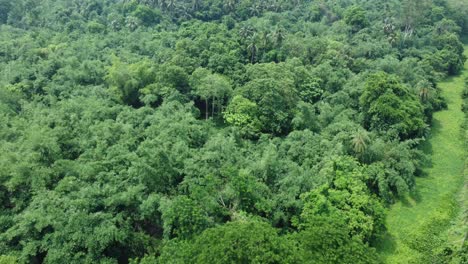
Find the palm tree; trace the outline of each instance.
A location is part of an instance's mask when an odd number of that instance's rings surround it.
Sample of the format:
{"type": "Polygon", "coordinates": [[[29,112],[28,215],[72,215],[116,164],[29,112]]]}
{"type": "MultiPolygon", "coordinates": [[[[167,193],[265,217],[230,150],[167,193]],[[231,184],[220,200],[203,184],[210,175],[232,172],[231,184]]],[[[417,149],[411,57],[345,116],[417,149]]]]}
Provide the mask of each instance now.
{"type": "Polygon", "coordinates": [[[239,31],[239,36],[243,39],[247,39],[251,37],[255,32],[254,28],[253,28],[249,25],[245,25],[247,26],[243,26],[239,31]]]}
{"type": "Polygon", "coordinates": [[[268,45],[269,47],[270,39],[270,34],[266,31],[262,31],[260,34],[260,43],[263,49],[267,49],[268,45]]]}
{"type": "Polygon", "coordinates": [[[125,22],[127,27],[132,31],[136,30],[137,29],[139,25],[139,21],[138,18],[131,16],[130,16],[126,18],[125,22]]]}
{"type": "Polygon", "coordinates": [[[258,48],[257,45],[257,35],[255,32],[249,39],[248,45],[247,48],[250,55],[250,61],[252,64],[256,61],[255,60],[257,53],[258,48]]]}
{"type": "Polygon", "coordinates": [[[395,44],[398,40],[398,38],[396,34],[394,33],[390,35],[389,35],[387,39],[390,45],[391,44],[393,47],[395,44]]]}
{"type": "Polygon", "coordinates": [[[192,18],[192,13],[195,11],[190,8],[192,7],[186,6],[181,6],[176,12],[181,19],[188,20],[192,18]]]}
{"type": "Polygon", "coordinates": [[[259,16],[262,10],[261,6],[259,5],[261,4],[256,3],[254,4],[249,8],[250,10],[251,16],[259,16]]]}
{"type": "Polygon", "coordinates": [[[192,11],[198,11],[198,10],[200,7],[200,0],[192,0],[192,11]]]}
{"type": "Polygon", "coordinates": [[[238,0],[226,0],[224,4],[224,9],[225,7],[226,11],[230,12],[234,11],[237,4],[238,0]]]}
{"type": "Polygon", "coordinates": [[[273,39],[276,46],[280,46],[286,37],[284,29],[281,27],[276,27],[276,28],[272,35],[273,35],[273,39]]]}
{"type": "Polygon", "coordinates": [[[290,1],[292,2],[294,8],[296,8],[301,4],[301,0],[294,0],[290,1]]]}
{"type": "Polygon", "coordinates": [[[384,28],[383,26],[384,32],[384,33],[388,35],[394,32],[395,31],[395,27],[392,22],[390,18],[385,18],[384,23],[384,28]]]}
{"type": "Polygon", "coordinates": [[[395,31],[396,27],[393,24],[392,20],[389,18],[385,18],[384,22],[384,26],[383,29],[385,34],[386,34],[388,42],[393,46],[397,41],[398,40],[397,35],[395,31]]]}
{"type": "Polygon", "coordinates": [[[367,145],[370,139],[369,140],[368,132],[362,129],[361,129],[357,131],[357,132],[353,137],[352,142],[355,153],[356,153],[359,155],[363,154],[366,150],[367,149],[367,145]]]}
{"type": "Polygon", "coordinates": [[[419,97],[421,100],[422,101],[426,101],[429,99],[430,95],[430,93],[433,88],[432,84],[428,81],[427,80],[423,80],[419,82],[416,87],[417,87],[418,91],[419,97]]]}
{"type": "Polygon", "coordinates": [[[165,0],[165,5],[167,9],[171,12],[174,10],[176,3],[176,1],[174,0],[165,0]]]}
{"type": "Polygon", "coordinates": [[[273,0],[275,1],[271,1],[266,5],[266,9],[270,11],[277,12],[279,12],[281,5],[278,0],[273,0]]]}
{"type": "Polygon", "coordinates": [[[142,4],[149,6],[153,8],[156,8],[154,7],[158,6],[159,2],[158,0],[140,0],[139,2],[142,4]]]}
{"type": "Polygon", "coordinates": [[[157,5],[160,9],[164,11],[166,8],[166,1],[164,0],[155,0],[157,1],[157,5]]]}

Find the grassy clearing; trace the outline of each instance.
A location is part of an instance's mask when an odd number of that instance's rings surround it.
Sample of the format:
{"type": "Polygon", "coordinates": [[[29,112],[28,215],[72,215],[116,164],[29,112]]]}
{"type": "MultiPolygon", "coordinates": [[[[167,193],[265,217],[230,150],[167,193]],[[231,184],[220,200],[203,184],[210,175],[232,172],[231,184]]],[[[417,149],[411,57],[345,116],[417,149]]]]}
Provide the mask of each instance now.
{"type": "MultiPolygon", "coordinates": [[[[417,191],[391,207],[387,218],[388,234],[381,246],[380,251],[386,263],[438,263],[438,256],[442,253],[447,242],[454,243],[462,240],[464,235],[462,231],[449,232],[450,226],[457,221],[457,215],[460,208],[460,195],[464,181],[463,172],[464,166],[465,146],[461,126],[465,117],[461,110],[462,100],[461,96],[464,84],[464,78],[468,76],[468,62],[462,75],[447,79],[439,84],[448,104],[448,109],[435,113],[433,123],[431,136],[424,146],[425,151],[431,155],[432,164],[425,171],[427,175],[417,179],[417,191]]],[[[465,46],[467,56],[468,46],[465,46]]]]}

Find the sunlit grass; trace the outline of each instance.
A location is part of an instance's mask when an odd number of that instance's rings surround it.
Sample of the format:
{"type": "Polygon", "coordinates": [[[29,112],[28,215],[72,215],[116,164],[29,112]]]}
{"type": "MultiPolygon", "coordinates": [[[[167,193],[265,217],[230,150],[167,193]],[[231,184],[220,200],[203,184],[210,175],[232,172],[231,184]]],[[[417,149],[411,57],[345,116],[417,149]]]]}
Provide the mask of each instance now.
{"type": "MultiPolygon", "coordinates": [[[[434,256],[445,242],[456,239],[453,234],[449,236],[447,230],[454,219],[459,209],[457,195],[463,187],[463,175],[465,148],[461,127],[465,116],[461,110],[462,100],[461,96],[464,84],[464,78],[468,76],[468,62],[462,75],[447,79],[439,84],[443,94],[448,104],[448,109],[435,113],[433,123],[431,136],[424,146],[424,150],[431,155],[432,165],[424,170],[428,174],[416,180],[417,187],[415,192],[390,208],[387,219],[388,234],[381,246],[380,252],[386,263],[433,263],[437,261],[434,256]]],[[[465,46],[466,52],[468,56],[468,46],[465,46]]]]}

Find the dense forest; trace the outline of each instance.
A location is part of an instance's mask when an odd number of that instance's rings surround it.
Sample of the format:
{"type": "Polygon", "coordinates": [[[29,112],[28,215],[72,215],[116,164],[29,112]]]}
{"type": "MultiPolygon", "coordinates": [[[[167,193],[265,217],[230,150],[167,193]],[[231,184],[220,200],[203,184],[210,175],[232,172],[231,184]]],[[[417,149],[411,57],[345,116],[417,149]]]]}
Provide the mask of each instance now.
{"type": "MultiPolygon", "coordinates": [[[[466,59],[461,38],[468,36],[468,5],[465,1],[427,0],[224,0],[0,0],[0,263],[382,263],[376,248],[386,233],[386,208],[417,188],[414,178],[423,176],[422,167],[430,160],[420,147],[431,132],[432,113],[447,107],[437,83],[445,77],[460,74],[466,59]]],[[[433,251],[442,264],[468,257],[468,246],[464,251],[440,247],[433,251]]]]}

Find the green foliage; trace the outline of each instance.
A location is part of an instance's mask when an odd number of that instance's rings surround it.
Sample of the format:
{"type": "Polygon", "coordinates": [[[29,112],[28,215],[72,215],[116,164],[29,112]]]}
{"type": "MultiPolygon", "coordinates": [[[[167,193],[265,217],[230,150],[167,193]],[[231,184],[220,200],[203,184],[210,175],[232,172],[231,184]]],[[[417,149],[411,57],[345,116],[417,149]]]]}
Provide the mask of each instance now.
{"type": "Polygon", "coordinates": [[[231,222],[221,226],[208,229],[192,241],[188,245],[184,242],[170,244],[163,248],[161,259],[161,263],[167,262],[182,263],[287,263],[302,263],[298,255],[295,243],[286,237],[279,236],[276,230],[267,224],[253,220],[241,220],[239,221],[231,222]],[[176,251],[180,251],[174,255],[169,254],[176,251]]]}
{"type": "Polygon", "coordinates": [[[348,158],[340,160],[333,161],[332,167],[330,173],[331,178],[329,183],[310,192],[303,195],[304,203],[304,207],[301,218],[306,224],[310,222],[309,218],[314,219],[315,216],[328,217],[342,219],[347,225],[350,236],[358,238],[366,243],[376,241],[378,237],[382,235],[384,230],[384,222],[385,216],[383,207],[368,191],[365,183],[369,176],[364,174],[363,168],[359,167],[358,163],[348,158]]]}
{"type": "Polygon", "coordinates": [[[462,32],[462,36],[466,36],[466,33],[468,33],[468,18],[464,15],[468,9],[468,4],[464,2],[451,0],[449,1],[448,2],[448,6],[450,9],[450,13],[452,13],[452,19],[457,22],[457,23],[461,28],[462,32]]]}
{"type": "Polygon", "coordinates": [[[459,137],[462,120],[466,119],[461,110],[464,78],[468,75],[464,75],[453,78],[449,78],[437,84],[441,87],[442,94],[447,100],[448,106],[447,110],[434,113],[434,128],[427,142],[423,144],[423,149],[431,154],[432,164],[424,168],[424,177],[415,178],[416,189],[402,200],[392,205],[388,213],[387,224],[390,235],[386,237],[382,252],[388,263],[402,263],[406,262],[421,263],[433,261],[437,263],[463,263],[464,245],[464,241],[466,226],[463,219],[466,219],[466,203],[462,197],[467,195],[463,187],[464,176],[462,171],[466,164],[466,146],[463,138],[459,137]]]}
{"type": "Polygon", "coordinates": [[[367,26],[369,22],[368,22],[365,11],[362,7],[358,6],[352,6],[345,11],[344,18],[345,22],[349,25],[353,27],[354,30],[358,30],[363,28],[367,26]]]}
{"type": "Polygon", "coordinates": [[[384,225],[385,215],[383,206],[369,193],[365,184],[367,177],[357,162],[349,158],[333,161],[332,167],[328,169],[331,177],[329,183],[311,192],[303,194],[304,207],[298,224],[301,230],[297,236],[300,241],[307,259],[322,263],[379,263],[378,258],[375,251],[369,248],[368,243],[376,242],[385,230],[384,225]]]}
{"type": "Polygon", "coordinates": [[[6,23],[8,18],[8,15],[12,7],[12,5],[10,1],[7,1],[4,0],[0,1],[0,24],[6,23]]]}
{"type": "Polygon", "coordinates": [[[106,26],[100,23],[95,21],[92,21],[88,23],[87,28],[90,33],[96,33],[94,34],[104,33],[106,29],[106,26]]]}
{"type": "MultiPolygon", "coordinates": [[[[440,77],[459,72],[464,61],[459,35],[466,31],[464,4],[449,7],[445,1],[380,1],[200,0],[149,1],[83,0],[0,1],[0,256],[0,262],[45,263],[378,263],[374,248],[385,229],[383,218],[385,213],[380,201],[391,203],[413,191],[424,159],[418,147],[426,134],[433,112],[445,106],[438,83],[440,77]]],[[[424,236],[413,244],[427,245],[424,236]]],[[[440,256],[440,247],[434,247],[433,255],[440,256]]]]}
{"type": "Polygon", "coordinates": [[[108,73],[105,78],[112,92],[123,102],[133,106],[138,106],[139,104],[140,89],[154,82],[154,71],[151,66],[150,62],[146,61],[129,65],[122,62],[117,58],[115,58],[112,66],[108,69],[108,73]]]}
{"type": "Polygon", "coordinates": [[[375,250],[370,248],[357,238],[349,236],[349,229],[345,221],[337,216],[328,216],[326,217],[316,216],[310,219],[311,223],[306,226],[306,228],[294,237],[302,244],[302,253],[304,257],[305,263],[321,263],[325,264],[332,263],[380,263],[379,258],[375,250]]]}
{"type": "Polygon", "coordinates": [[[193,72],[191,80],[191,85],[193,88],[193,94],[205,101],[205,116],[207,120],[211,111],[211,116],[215,116],[215,112],[220,112],[225,101],[231,95],[232,91],[231,85],[227,78],[221,75],[217,74],[213,74],[208,70],[202,68],[198,68],[193,72]],[[211,109],[210,109],[208,101],[211,100],[211,109]]]}
{"type": "MultiPolygon", "coordinates": [[[[435,54],[432,54],[431,61],[434,68],[440,71],[445,72],[449,75],[454,75],[460,72],[463,68],[466,58],[463,53],[463,45],[459,39],[456,34],[450,33],[445,33],[443,34],[439,34],[433,39],[434,43],[438,50],[435,54]]],[[[442,28],[442,25],[438,26],[442,28]]],[[[439,30],[442,31],[443,29],[439,30]]]]}
{"type": "Polygon", "coordinates": [[[418,143],[410,140],[402,143],[394,141],[386,142],[378,140],[371,143],[367,149],[362,155],[361,158],[370,164],[367,168],[369,174],[372,180],[372,184],[382,198],[388,201],[393,201],[395,196],[402,197],[415,188],[415,175],[421,172],[422,164],[427,160],[422,152],[413,146],[418,143]]]}
{"type": "Polygon", "coordinates": [[[142,5],[138,5],[138,7],[132,12],[132,16],[133,16],[139,19],[143,25],[148,26],[152,26],[155,24],[159,23],[162,17],[162,15],[160,11],[156,9],[153,9],[147,6],[142,5]]]}
{"type": "Polygon", "coordinates": [[[2,255],[0,255],[0,264],[14,264],[18,263],[16,258],[14,257],[2,255]]]}
{"type": "Polygon", "coordinates": [[[207,218],[201,207],[195,204],[196,203],[187,197],[179,196],[173,200],[163,199],[161,205],[160,210],[162,213],[162,219],[164,223],[165,237],[170,238],[177,237],[184,238],[188,238],[198,233],[203,230],[209,225],[210,219],[207,218]]]}
{"type": "Polygon", "coordinates": [[[226,109],[224,113],[224,117],[227,123],[238,127],[247,135],[253,135],[257,134],[260,130],[261,125],[258,116],[258,108],[256,104],[245,98],[236,94],[226,109]]]}
{"type": "Polygon", "coordinates": [[[257,64],[249,67],[247,73],[250,80],[242,87],[238,91],[239,94],[258,105],[258,119],[260,122],[262,131],[279,134],[288,132],[291,126],[291,122],[295,107],[298,101],[298,96],[297,91],[294,85],[294,77],[284,64],[257,64]]]}
{"type": "Polygon", "coordinates": [[[408,138],[422,135],[426,126],[424,122],[424,118],[421,105],[414,95],[407,90],[396,77],[382,72],[368,76],[364,91],[360,98],[360,104],[364,113],[364,123],[367,128],[383,132],[393,129],[399,134],[401,138],[408,138]]]}

